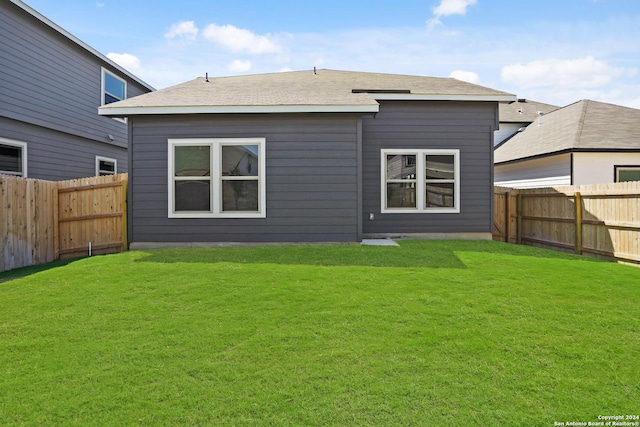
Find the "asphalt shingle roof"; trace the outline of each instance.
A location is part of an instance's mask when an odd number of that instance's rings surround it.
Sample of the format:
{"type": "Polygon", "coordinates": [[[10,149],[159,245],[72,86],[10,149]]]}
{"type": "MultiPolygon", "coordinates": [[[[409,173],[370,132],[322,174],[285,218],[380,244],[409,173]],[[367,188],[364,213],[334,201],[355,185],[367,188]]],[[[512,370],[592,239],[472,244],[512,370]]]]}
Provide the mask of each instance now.
{"type": "Polygon", "coordinates": [[[505,101],[516,100],[514,95],[450,78],[443,78],[329,70],[315,70],[212,78],[207,81],[202,77],[171,87],[101,107],[101,114],[107,115],[125,111],[131,114],[137,114],[138,109],[142,114],[152,114],[152,109],[165,108],[174,108],[177,114],[181,109],[190,108],[241,106],[250,107],[297,106],[302,108],[310,106],[334,106],[376,108],[378,104],[375,99],[413,97],[431,97],[438,99],[476,98],[494,101],[499,100],[505,101]]]}
{"type": "Polygon", "coordinates": [[[518,101],[499,104],[499,118],[500,122],[509,123],[530,123],[537,119],[539,110],[545,114],[561,108],[559,106],[528,100],[519,100],[518,101]]]}
{"type": "Polygon", "coordinates": [[[640,149],[640,110],[621,106],[588,100],[582,100],[538,118],[523,131],[517,134],[496,149],[494,155],[494,160],[496,164],[532,157],[572,150],[599,151],[640,149]]]}

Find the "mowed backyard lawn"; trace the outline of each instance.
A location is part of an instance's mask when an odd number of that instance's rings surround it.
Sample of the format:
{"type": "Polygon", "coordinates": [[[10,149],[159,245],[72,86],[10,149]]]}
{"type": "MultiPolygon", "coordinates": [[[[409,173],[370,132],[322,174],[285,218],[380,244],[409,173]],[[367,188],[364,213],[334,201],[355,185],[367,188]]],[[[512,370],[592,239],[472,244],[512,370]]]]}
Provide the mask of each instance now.
{"type": "Polygon", "coordinates": [[[0,274],[0,425],[170,425],[503,426],[552,426],[557,422],[598,422],[600,416],[640,414],[640,269],[533,248],[492,242],[406,240],[398,248],[345,245],[171,249],[128,252],[0,274]]]}

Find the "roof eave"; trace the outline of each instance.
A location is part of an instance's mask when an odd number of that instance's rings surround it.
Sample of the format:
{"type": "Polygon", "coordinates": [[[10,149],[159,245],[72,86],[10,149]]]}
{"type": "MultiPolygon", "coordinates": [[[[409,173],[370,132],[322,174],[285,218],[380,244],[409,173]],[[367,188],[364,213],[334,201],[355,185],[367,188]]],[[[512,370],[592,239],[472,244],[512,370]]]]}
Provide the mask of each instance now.
{"type": "Polygon", "coordinates": [[[404,100],[427,101],[472,101],[495,102],[511,102],[517,99],[516,95],[506,94],[488,94],[484,95],[480,94],[411,94],[387,94],[371,93],[372,97],[376,100],[404,100]]]}
{"type": "Polygon", "coordinates": [[[137,115],[156,115],[179,114],[248,114],[271,113],[375,113],[379,112],[379,105],[370,105],[275,105],[253,106],[170,106],[148,107],[100,107],[98,110],[99,115],[119,117],[137,115]]]}

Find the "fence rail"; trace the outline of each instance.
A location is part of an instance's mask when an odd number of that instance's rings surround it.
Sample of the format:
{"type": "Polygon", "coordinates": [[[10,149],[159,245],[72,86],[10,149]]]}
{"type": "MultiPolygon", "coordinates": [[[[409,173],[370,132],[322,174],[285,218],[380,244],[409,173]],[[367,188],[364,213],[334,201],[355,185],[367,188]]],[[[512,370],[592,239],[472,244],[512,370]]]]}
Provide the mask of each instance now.
{"type": "Polygon", "coordinates": [[[126,250],[126,201],[127,173],[112,176],[96,177],[56,182],[7,176],[0,176],[0,237],[2,245],[0,249],[0,271],[18,268],[50,262],[54,260],[88,255],[90,250],[92,254],[112,253],[126,250]]]}
{"type": "Polygon", "coordinates": [[[640,182],[528,189],[518,189],[495,187],[494,194],[494,240],[512,243],[521,243],[630,263],[640,263],[640,182]]]}

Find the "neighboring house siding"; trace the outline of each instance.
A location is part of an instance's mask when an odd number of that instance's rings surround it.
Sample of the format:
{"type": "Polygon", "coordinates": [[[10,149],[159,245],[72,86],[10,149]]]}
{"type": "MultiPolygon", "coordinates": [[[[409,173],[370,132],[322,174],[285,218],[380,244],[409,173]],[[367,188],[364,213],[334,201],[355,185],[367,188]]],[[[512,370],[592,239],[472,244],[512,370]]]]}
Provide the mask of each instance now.
{"type": "Polygon", "coordinates": [[[149,117],[130,117],[133,142],[130,153],[130,185],[131,197],[129,222],[131,243],[194,242],[341,242],[358,240],[358,172],[357,167],[358,115],[301,114],[297,115],[208,115],[149,117]],[[202,219],[168,218],[168,138],[242,138],[266,138],[266,218],[212,218],[202,219]]]}
{"type": "Polygon", "coordinates": [[[560,155],[552,156],[500,165],[495,165],[494,180],[496,185],[518,188],[531,188],[562,185],[571,185],[571,154],[562,154],[560,155]]]}
{"type": "Polygon", "coordinates": [[[492,171],[493,133],[497,126],[497,104],[476,102],[398,102],[382,101],[378,115],[363,118],[363,235],[390,234],[433,233],[486,233],[492,230],[492,195],[493,190],[492,171]],[[381,214],[381,149],[460,149],[460,213],[449,213],[381,214]],[[374,214],[374,221],[368,220],[370,212],[374,214]]]}
{"type": "Polygon", "coordinates": [[[573,154],[574,167],[573,171],[574,175],[574,185],[581,185],[607,183],[611,183],[615,182],[615,166],[636,166],[640,167],[640,153],[627,152],[625,153],[608,153],[604,152],[600,153],[583,153],[579,152],[573,154]]]}
{"type": "Polygon", "coordinates": [[[27,147],[28,177],[50,180],[64,180],[95,175],[95,157],[100,156],[117,160],[117,173],[124,173],[128,171],[127,158],[127,148],[97,142],[45,128],[0,117],[0,136],[8,139],[26,143],[27,147]]]}
{"type": "Polygon", "coordinates": [[[127,98],[150,91],[146,87],[124,75],[106,62],[12,3],[2,1],[0,5],[0,26],[2,33],[0,44],[0,117],[2,124],[0,128],[0,137],[17,140],[27,144],[28,177],[57,180],[95,175],[95,155],[118,160],[118,172],[125,172],[127,168],[126,152],[128,143],[127,124],[122,121],[97,115],[102,95],[102,67],[127,82],[127,98]]]}
{"type": "Polygon", "coordinates": [[[500,123],[499,130],[495,131],[494,138],[494,146],[496,146],[508,138],[517,133],[519,129],[528,125],[528,123],[500,123]]]}

